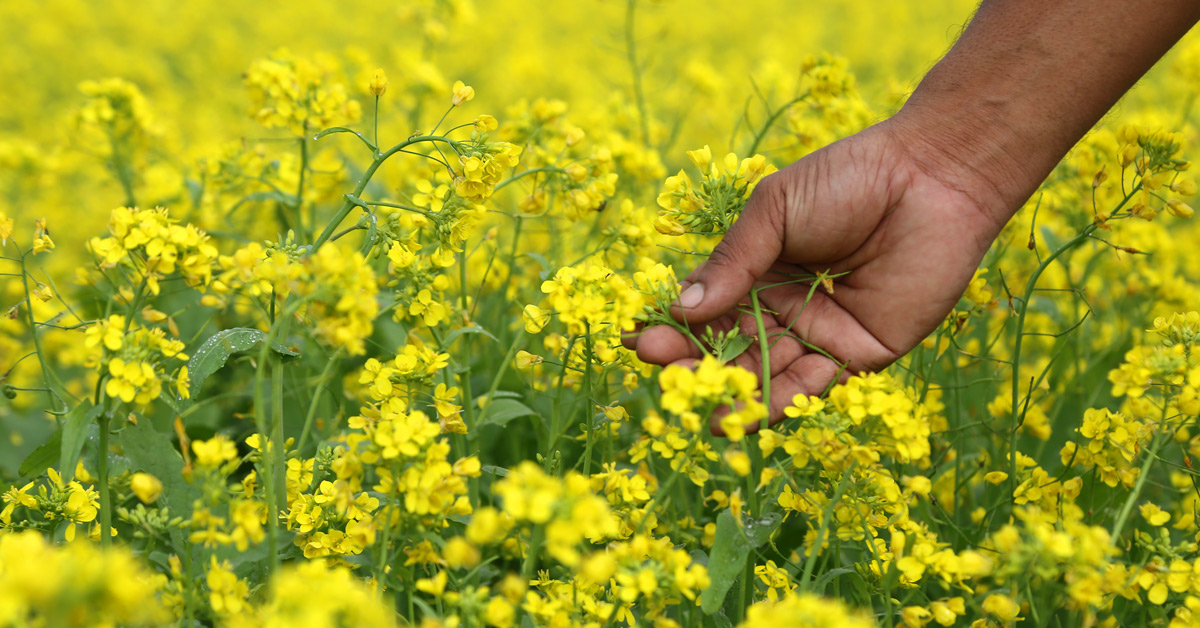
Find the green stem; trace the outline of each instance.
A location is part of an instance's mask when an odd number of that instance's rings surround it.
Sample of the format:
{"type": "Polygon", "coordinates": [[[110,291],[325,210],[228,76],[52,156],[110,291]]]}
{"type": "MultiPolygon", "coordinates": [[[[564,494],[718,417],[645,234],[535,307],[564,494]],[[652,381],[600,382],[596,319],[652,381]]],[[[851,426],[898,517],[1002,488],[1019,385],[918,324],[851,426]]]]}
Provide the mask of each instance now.
{"type": "Polygon", "coordinates": [[[648,126],[648,119],[642,83],[641,69],[637,62],[635,31],[635,12],[637,0],[628,0],[625,21],[626,49],[633,80],[633,85],[643,143],[648,145],[650,141],[648,126]]]}
{"type": "Polygon", "coordinates": [[[338,360],[344,347],[339,347],[329,359],[317,381],[311,402],[306,417],[304,425],[298,442],[297,451],[303,452],[311,431],[315,418],[315,414],[318,407],[322,392],[334,366],[338,364],[338,360]]]}
{"type": "Polygon", "coordinates": [[[269,448],[270,464],[273,468],[274,481],[276,488],[276,506],[281,511],[286,509],[286,483],[284,458],[285,454],[283,422],[283,405],[284,401],[283,368],[282,358],[277,354],[272,354],[271,360],[272,397],[271,406],[271,432],[269,448]]]}
{"type": "Polygon", "coordinates": [[[769,427],[769,412],[771,400],[771,370],[769,342],[765,328],[765,323],[757,290],[752,290],[750,294],[753,308],[761,356],[760,360],[761,366],[761,380],[762,402],[768,409],[768,414],[762,418],[759,429],[765,429],[769,427]]]}
{"type": "Polygon", "coordinates": [[[564,390],[565,375],[569,369],[568,363],[571,352],[578,337],[573,334],[562,357],[562,368],[558,378],[556,394],[553,402],[550,429],[547,439],[547,446],[544,456],[544,468],[549,471],[550,459],[559,438],[559,418],[561,411],[561,403],[564,390]]]}
{"type": "MultiPolygon", "coordinates": [[[[275,464],[276,449],[282,455],[282,442],[275,443],[268,449],[264,443],[262,468],[264,475],[263,482],[268,512],[268,549],[270,556],[268,563],[269,575],[279,568],[279,540],[278,523],[281,510],[280,493],[282,474],[276,471],[283,466],[275,464]]],[[[259,351],[253,392],[254,396],[254,416],[257,432],[264,441],[276,432],[273,425],[268,423],[265,413],[265,373],[271,350],[280,334],[285,321],[294,313],[299,304],[284,306],[284,311],[272,321],[267,334],[259,351]]],[[[273,374],[273,393],[278,395],[272,406],[282,404],[282,392],[274,386],[275,371],[282,378],[281,366],[277,365],[273,374]]],[[[282,429],[282,406],[276,410],[273,406],[272,419],[277,415],[282,429]]],[[[276,297],[273,292],[271,298],[273,303],[276,297]]]]}
{"type": "Polygon", "coordinates": [[[536,525],[532,533],[530,544],[526,549],[526,553],[522,567],[522,574],[523,580],[527,582],[532,578],[536,565],[536,559],[541,547],[544,536],[544,528],[540,525],[536,525]]]}
{"type": "Polygon", "coordinates": [[[583,398],[586,441],[583,464],[583,475],[590,478],[591,456],[594,441],[593,432],[593,415],[592,408],[593,402],[592,381],[592,368],[593,342],[590,332],[590,324],[587,324],[585,339],[585,363],[583,379],[584,399],[583,398]]]}
{"type": "Polygon", "coordinates": [[[659,499],[669,494],[681,473],[672,468],[671,472],[665,483],[662,484],[644,510],[643,516],[636,527],[632,536],[636,536],[642,532],[654,509],[663,500],[659,499]]]}
{"type": "Polygon", "coordinates": [[[812,547],[805,558],[802,577],[799,584],[801,591],[808,591],[811,576],[815,563],[815,557],[820,549],[828,529],[833,509],[839,501],[842,494],[847,485],[847,481],[852,475],[856,465],[852,463],[848,469],[842,475],[832,497],[823,512],[820,526],[812,547]]]}
{"type": "MultiPolygon", "coordinates": [[[[354,190],[350,196],[359,197],[379,168],[388,159],[393,155],[414,144],[425,142],[441,142],[454,147],[454,142],[442,136],[426,135],[412,137],[377,155],[370,165],[360,178],[354,190]]],[[[310,254],[315,253],[333,234],[338,226],[357,204],[347,200],[337,212],[311,246],[310,254]]]]}
{"type": "Polygon", "coordinates": [[[99,419],[99,432],[97,488],[99,492],[100,502],[99,510],[100,518],[100,540],[102,549],[109,549],[111,545],[111,532],[112,510],[111,496],[109,488],[109,474],[108,463],[109,443],[110,417],[108,412],[102,412],[99,419]]]}
{"type": "MultiPolygon", "coordinates": [[[[33,301],[28,279],[28,272],[25,265],[26,253],[22,253],[20,259],[22,274],[22,281],[25,294],[26,315],[35,351],[38,357],[38,361],[42,371],[48,398],[52,406],[62,403],[65,407],[60,410],[63,415],[71,409],[66,403],[58,391],[67,389],[53,372],[49,365],[43,352],[38,331],[38,325],[33,314],[33,301]]],[[[65,474],[71,470],[62,470],[65,474]]],[[[74,402],[79,400],[73,397],[74,402]]]]}
{"type": "MultiPolygon", "coordinates": [[[[1011,411],[1011,427],[1009,433],[1008,445],[1010,464],[1009,482],[1010,486],[1010,494],[1014,500],[1019,483],[1017,457],[1017,436],[1024,417],[1020,393],[1021,378],[1020,374],[1021,356],[1024,334],[1025,318],[1039,278],[1058,257],[1077,246],[1089,237],[1096,227],[1093,223],[1084,228],[1080,233],[1051,253],[1035,270],[1027,282],[1025,291],[1020,303],[1015,330],[1015,337],[1012,356],[1011,411]]],[[[1032,395],[1032,389],[1028,394],[1032,395]]]]}
{"type": "Polygon", "coordinates": [[[761,141],[779,117],[793,105],[802,101],[808,97],[807,93],[802,95],[791,100],[775,111],[770,115],[760,131],[756,134],[753,141],[745,154],[748,157],[754,155],[761,141]]]}
{"type": "Polygon", "coordinates": [[[544,167],[538,167],[525,170],[510,177],[496,184],[493,189],[493,193],[522,178],[530,175],[545,172],[549,172],[565,174],[565,170],[557,167],[549,166],[544,167]]]}
{"type": "MultiPolygon", "coordinates": [[[[505,375],[515,355],[524,339],[522,332],[518,330],[503,359],[485,397],[485,400],[477,423],[485,420],[489,412],[491,403],[504,375],[505,375]]],[[[477,439],[478,435],[468,431],[469,440],[477,439]]]]}
{"type": "Polygon", "coordinates": [[[1127,498],[1114,524],[1110,539],[1110,543],[1115,546],[1126,523],[1140,495],[1147,480],[1151,464],[1157,459],[1158,452],[1162,445],[1170,439],[1162,434],[1157,434],[1146,458],[1142,465],[1139,476],[1132,491],[1127,498]]]}
{"type": "MultiPolygon", "coordinates": [[[[395,496],[389,495],[387,504],[383,512],[384,513],[382,543],[380,546],[380,554],[376,577],[378,582],[383,583],[387,581],[385,570],[388,564],[389,554],[390,533],[392,528],[391,520],[395,506],[395,496]]],[[[394,489],[395,483],[399,478],[399,467],[394,461],[391,465],[391,469],[394,489]]]]}
{"type": "MultiPolygon", "coordinates": [[[[470,334],[463,334],[462,343],[464,356],[463,361],[464,370],[459,374],[463,397],[463,418],[469,435],[475,430],[473,394],[471,381],[472,345],[472,338],[470,334]]],[[[468,301],[467,274],[467,256],[465,250],[458,254],[459,261],[460,307],[465,319],[470,311],[468,301]]]]}
{"type": "Polygon", "coordinates": [[[120,151],[120,144],[110,122],[108,132],[112,154],[112,166],[116,177],[121,185],[126,197],[126,205],[131,208],[137,205],[133,187],[133,173],[130,165],[120,151]]]}
{"type": "Polygon", "coordinates": [[[295,208],[296,212],[297,227],[301,235],[307,240],[311,239],[311,232],[315,225],[315,214],[306,227],[303,213],[304,195],[308,162],[308,134],[306,125],[305,131],[300,138],[300,160],[295,208]]]}

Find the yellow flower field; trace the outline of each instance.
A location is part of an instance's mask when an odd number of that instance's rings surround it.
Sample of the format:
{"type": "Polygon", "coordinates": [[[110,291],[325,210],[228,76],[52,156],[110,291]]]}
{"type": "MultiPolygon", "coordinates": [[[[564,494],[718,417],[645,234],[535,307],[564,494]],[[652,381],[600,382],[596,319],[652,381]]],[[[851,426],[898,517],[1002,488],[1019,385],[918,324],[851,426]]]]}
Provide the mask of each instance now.
{"type": "MultiPolygon", "coordinates": [[[[771,392],[745,358],[771,344],[757,290],[743,309],[750,332],[692,332],[665,313],[680,296],[679,281],[715,247],[764,176],[894,113],[971,17],[974,1],[773,3],[628,0],[226,3],[44,1],[0,3],[0,297],[0,626],[827,627],[1200,625],[1200,291],[1192,211],[1200,81],[1200,36],[1188,35],[1056,168],[993,245],[956,308],[924,342],[882,373],[845,372],[840,383],[776,402],[787,418],[770,425],[771,392]],[[623,346],[621,337],[649,324],[674,325],[706,352],[694,365],[652,366],[623,346]]],[[[846,274],[819,268],[797,280],[813,295],[835,292],[846,274]]]]}

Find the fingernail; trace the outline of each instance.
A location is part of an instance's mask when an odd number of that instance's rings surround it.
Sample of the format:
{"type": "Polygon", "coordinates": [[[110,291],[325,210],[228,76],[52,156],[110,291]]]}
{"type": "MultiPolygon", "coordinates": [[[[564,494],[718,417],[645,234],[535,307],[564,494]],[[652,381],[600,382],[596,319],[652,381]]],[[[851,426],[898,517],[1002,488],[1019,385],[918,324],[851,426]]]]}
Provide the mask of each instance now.
{"type": "Polygon", "coordinates": [[[679,305],[684,308],[693,308],[699,305],[703,299],[705,290],[703,283],[693,283],[681,293],[679,300],[679,305]]]}

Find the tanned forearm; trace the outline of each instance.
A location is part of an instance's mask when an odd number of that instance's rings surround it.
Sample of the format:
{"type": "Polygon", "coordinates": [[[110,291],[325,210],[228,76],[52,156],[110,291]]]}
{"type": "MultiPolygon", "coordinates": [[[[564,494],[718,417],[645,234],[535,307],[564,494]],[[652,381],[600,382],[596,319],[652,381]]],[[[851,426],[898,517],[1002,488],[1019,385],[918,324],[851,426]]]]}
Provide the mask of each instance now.
{"type": "Polygon", "coordinates": [[[1057,162],[1168,49],[1200,19],[1200,0],[985,0],[956,44],[926,76],[895,120],[912,129],[908,136],[930,172],[956,170],[982,182],[975,195],[995,195],[994,199],[979,199],[994,209],[996,221],[1004,223],[1036,188],[1057,162]]]}

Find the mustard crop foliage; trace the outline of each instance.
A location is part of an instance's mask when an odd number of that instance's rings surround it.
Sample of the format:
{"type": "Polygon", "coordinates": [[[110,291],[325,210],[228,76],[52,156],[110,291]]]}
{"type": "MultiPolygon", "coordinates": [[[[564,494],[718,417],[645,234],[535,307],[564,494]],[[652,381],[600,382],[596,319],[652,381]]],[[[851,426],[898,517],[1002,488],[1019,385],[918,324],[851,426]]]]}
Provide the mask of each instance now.
{"type": "MultiPolygon", "coordinates": [[[[766,339],[747,332],[687,332],[706,353],[693,367],[645,365],[620,340],[643,323],[666,323],[682,277],[712,250],[764,176],[893,112],[971,12],[972,2],[685,3],[679,0],[534,3],[515,0],[252,4],[49,0],[0,5],[0,279],[0,626],[743,626],[747,627],[1200,625],[1200,430],[1200,283],[1193,209],[1200,40],[1188,38],[1067,156],[1002,233],[955,309],[923,343],[883,373],[848,373],[842,383],[788,400],[785,420],[767,426],[769,395],[741,355],[766,339]]],[[[836,291],[841,276],[813,268],[811,290],[836,291]]],[[[764,315],[755,300],[745,330],[764,315]]]]}

